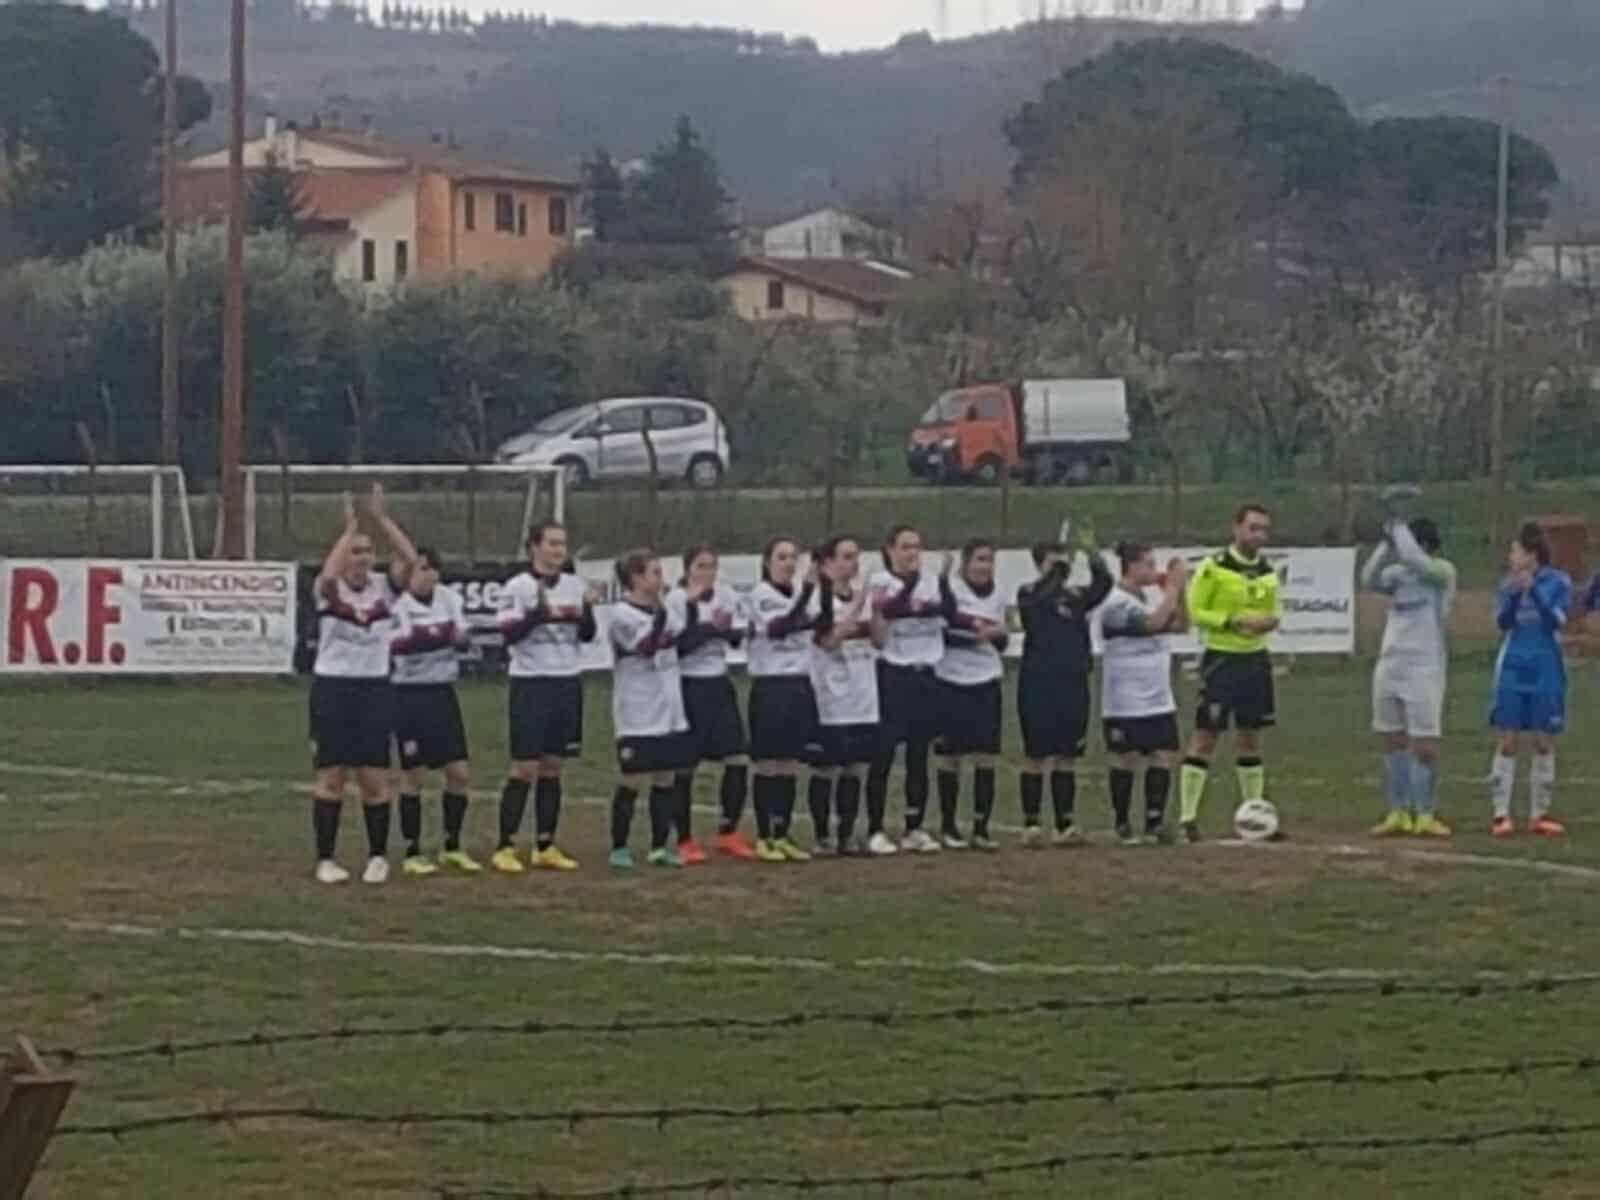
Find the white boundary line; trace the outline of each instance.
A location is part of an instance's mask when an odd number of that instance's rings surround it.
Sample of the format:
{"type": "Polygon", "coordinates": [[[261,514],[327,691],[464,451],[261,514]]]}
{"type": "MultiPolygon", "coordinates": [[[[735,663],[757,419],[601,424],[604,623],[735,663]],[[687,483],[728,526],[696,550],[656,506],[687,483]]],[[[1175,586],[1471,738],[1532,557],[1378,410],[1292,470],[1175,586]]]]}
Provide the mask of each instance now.
{"type": "MultiPolygon", "coordinates": [[[[1432,865],[1488,868],[1553,876],[1590,883],[1600,882],[1600,868],[1545,860],[1444,850],[1397,847],[1382,849],[1348,843],[1318,841],[1286,842],[1263,847],[1232,840],[1218,840],[1205,845],[1234,849],[1260,849],[1277,853],[1288,852],[1336,858],[1393,859],[1432,865]]],[[[299,782],[244,778],[233,780],[179,777],[43,764],[26,764],[0,760],[0,772],[55,779],[99,782],[149,790],[160,790],[175,796],[197,795],[214,796],[266,791],[310,794],[309,785],[299,782]]],[[[610,803],[602,797],[573,796],[566,802],[594,807],[610,803]]],[[[27,802],[23,796],[0,793],[0,803],[15,805],[27,802]]],[[[476,800],[494,800],[499,793],[481,789],[472,792],[476,800]]],[[[996,823],[995,831],[1013,835],[1021,833],[1020,827],[996,823]]],[[[809,815],[801,809],[794,814],[797,825],[809,825],[809,815]]],[[[696,811],[714,816],[718,811],[714,806],[696,805],[696,811]]],[[[48,803],[53,794],[42,793],[28,798],[48,803]]],[[[59,797],[87,798],[76,793],[57,793],[59,797]]],[[[1579,785],[1582,780],[1568,780],[1579,785]]]]}

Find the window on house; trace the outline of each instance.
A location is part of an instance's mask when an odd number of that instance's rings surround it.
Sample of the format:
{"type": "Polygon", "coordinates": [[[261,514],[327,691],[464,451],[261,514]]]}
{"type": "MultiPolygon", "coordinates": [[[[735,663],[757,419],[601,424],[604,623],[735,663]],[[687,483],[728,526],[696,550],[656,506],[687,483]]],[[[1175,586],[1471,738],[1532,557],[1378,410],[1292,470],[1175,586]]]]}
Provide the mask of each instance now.
{"type": "Polygon", "coordinates": [[[394,277],[397,282],[405,279],[409,272],[409,243],[402,239],[396,241],[394,249],[394,277]]]}
{"type": "Polygon", "coordinates": [[[508,192],[497,192],[494,197],[495,217],[495,232],[500,233],[511,233],[515,232],[516,212],[516,206],[514,196],[508,192]]]}
{"type": "Polygon", "coordinates": [[[772,311],[782,311],[786,306],[785,281],[779,280],[769,280],[767,284],[767,310],[772,311]]]}
{"type": "Polygon", "coordinates": [[[528,229],[528,211],[526,203],[519,203],[517,209],[517,232],[519,236],[526,236],[528,229]]]}
{"type": "Polygon", "coordinates": [[[361,244],[362,262],[361,274],[362,282],[367,283],[373,283],[376,279],[376,242],[371,239],[364,239],[361,244]]]}
{"type": "Polygon", "coordinates": [[[562,237],[567,236],[569,215],[567,199],[563,196],[557,196],[550,199],[548,205],[548,230],[551,236],[562,237]]]}
{"type": "Polygon", "coordinates": [[[471,192],[465,192],[464,197],[463,223],[465,231],[472,232],[476,230],[477,216],[476,195],[471,192]]]}

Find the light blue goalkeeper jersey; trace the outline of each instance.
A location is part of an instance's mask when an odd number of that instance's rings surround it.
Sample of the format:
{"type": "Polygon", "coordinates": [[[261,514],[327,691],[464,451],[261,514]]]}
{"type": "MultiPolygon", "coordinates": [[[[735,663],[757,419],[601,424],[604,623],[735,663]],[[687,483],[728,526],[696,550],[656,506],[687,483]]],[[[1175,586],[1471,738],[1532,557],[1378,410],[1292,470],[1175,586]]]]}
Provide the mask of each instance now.
{"type": "Polygon", "coordinates": [[[1380,653],[1380,661],[1404,661],[1411,666],[1436,665],[1442,672],[1447,658],[1447,627],[1457,588],[1457,576],[1453,563],[1425,552],[1406,523],[1396,521],[1389,527],[1386,540],[1374,551],[1362,570],[1362,587],[1392,597],[1380,653]]]}

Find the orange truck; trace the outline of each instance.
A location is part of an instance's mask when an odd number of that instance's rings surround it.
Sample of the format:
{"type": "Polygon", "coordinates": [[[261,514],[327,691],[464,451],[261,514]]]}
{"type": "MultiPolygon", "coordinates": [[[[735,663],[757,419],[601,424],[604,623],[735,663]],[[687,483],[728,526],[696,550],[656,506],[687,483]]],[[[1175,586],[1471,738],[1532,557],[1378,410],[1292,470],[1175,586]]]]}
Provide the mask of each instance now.
{"type": "Polygon", "coordinates": [[[1117,379],[1032,379],[1009,383],[987,384],[945,392],[923,415],[908,437],[907,460],[911,474],[934,483],[994,485],[1007,473],[1030,484],[1087,483],[1108,472],[1125,481],[1129,468],[1125,453],[1131,437],[1125,382],[1117,379]]]}

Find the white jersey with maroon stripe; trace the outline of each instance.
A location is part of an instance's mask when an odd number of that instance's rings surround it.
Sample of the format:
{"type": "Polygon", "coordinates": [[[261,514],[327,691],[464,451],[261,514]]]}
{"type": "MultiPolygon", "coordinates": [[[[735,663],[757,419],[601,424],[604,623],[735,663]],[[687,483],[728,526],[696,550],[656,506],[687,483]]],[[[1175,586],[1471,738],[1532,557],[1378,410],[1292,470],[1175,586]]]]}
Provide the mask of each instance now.
{"type": "Polygon", "coordinates": [[[456,683],[460,675],[457,637],[466,628],[463,602],[457,593],[440,584],[425,601],[408,590],[395,602],[392,646],[394,682],[398,685],[423,685],[456,683]]]}
{"type": "Polygon", "coordinates": [[[682,693],[679,659],[674,642],[684,629],[682,618],[665,609],[666,621],[657,627],[662,610],[646,608],[624,599],[612,611],[608,632],[615,655],[613,687],[613,719],[617,738],[656,737],[685,732],[689,728],[682,693]]]}
{"type": "Polygon", "coordinates": [[[503,594],[499,623],[502,630],[515,626],[543,608],[543,619],[522,637],[507,646],[510,676],[514,678],[545,677],[577,677],[582,670],[580,628],[588,587],[584,580],[575,574],[563,573],[551,580],[526,571],[511,580],[503,594]]]}
{"type": "Polygon", "coordinates": [[[363,588],[355,589],[342,579],[336,581],[331,595],[319,589],[316,597],[318,624],[318,646],[314,668],[314,675],[329,678],[388,680],[391,662],[392,615],[397,593],[386,576],[373,573],[363,588]]]}

